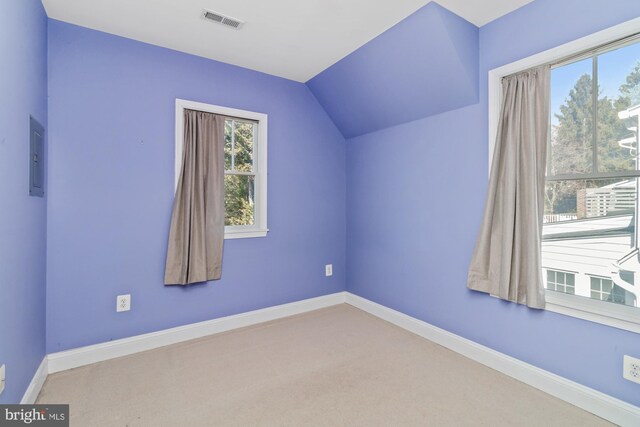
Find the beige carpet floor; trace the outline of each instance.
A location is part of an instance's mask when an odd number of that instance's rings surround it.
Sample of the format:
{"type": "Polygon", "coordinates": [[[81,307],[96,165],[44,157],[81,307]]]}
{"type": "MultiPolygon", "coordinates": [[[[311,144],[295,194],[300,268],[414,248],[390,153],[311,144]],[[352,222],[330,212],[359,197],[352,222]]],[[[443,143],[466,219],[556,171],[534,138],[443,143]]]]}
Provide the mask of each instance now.
{"type": "Polygon", "coordinates": [[[604,420],[348,305],[340,305],[329,308],[54,374],[48,377],[37,403],[70,403],[71,426],[373,426],[586,426],[609,425],[604,420]]]}

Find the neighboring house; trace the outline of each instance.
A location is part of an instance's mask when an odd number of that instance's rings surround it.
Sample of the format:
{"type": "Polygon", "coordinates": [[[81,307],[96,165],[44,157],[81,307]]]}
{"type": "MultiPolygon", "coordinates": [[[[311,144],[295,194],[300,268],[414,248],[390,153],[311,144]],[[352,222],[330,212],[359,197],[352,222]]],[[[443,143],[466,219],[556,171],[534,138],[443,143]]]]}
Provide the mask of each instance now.
{"type": "Polygon", "coordinates": [[[634,242],[634,215],[627,214],[545,224],[543,231],[542,254],[542,262],[546,287],[551,290],[638,307],[639,286],[634,286],[636,282],[640,283],[640,276],[637,281],[635,275],[640,271],[638,252],[634,242]]]}
{"type": "Polygon", "coordinates": [[[592,218],[623,213],[633,213],[636,207],[636,184],[635,179],[630,179],[601,187],[582,189],[577,192],[577,219],[588,218],[592,218]]]}

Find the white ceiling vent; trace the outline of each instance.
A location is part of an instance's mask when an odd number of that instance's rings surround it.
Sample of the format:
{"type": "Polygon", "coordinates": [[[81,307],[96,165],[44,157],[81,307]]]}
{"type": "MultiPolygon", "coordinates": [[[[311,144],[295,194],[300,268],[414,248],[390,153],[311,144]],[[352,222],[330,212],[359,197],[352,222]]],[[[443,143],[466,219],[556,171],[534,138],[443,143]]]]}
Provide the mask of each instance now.
{"type": "Polygon", "coordinates": [[[222,24],[236,29],[240,29],[245,22],[239,20],[219,13],[204,9],[202,15],[203,18],[210,20],[214,22],[222,24]]]}

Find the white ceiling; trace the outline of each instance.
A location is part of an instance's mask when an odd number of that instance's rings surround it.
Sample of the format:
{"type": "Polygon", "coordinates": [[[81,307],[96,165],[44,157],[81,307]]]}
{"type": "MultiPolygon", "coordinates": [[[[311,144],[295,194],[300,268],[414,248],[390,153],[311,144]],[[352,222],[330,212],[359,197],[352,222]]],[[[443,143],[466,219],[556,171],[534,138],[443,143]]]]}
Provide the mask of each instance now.
{"type": "MultiPolygon", "coordinates": [[[[400,21],[431,0],[150,0],[42,0],[49,17],[55,19],[149,43],[303,82],[308,80],[400,21]],[[205,20],[200,15],[204,8],[224,14],[246,22],[242,29],[237,30],[205,20]]],[[[533,0],[438,0],[441,5],[479,26],[520,7],[533,0]]]]}

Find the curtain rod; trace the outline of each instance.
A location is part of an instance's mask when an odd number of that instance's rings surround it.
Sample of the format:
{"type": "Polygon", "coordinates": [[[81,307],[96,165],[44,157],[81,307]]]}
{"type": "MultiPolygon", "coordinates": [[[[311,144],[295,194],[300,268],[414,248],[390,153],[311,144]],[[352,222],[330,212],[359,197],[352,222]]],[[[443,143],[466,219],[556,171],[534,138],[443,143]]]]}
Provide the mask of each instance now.
{"type": "Polygon", "coordinates": [[[205,113],[219,116],[224,117],[228,119],[244,122],[249,123],[259,123],[259,120],[243,118],[242,117],[232,116],[204,111],[192,108],[184,108],[185,111],[189,110],[190,111],[201,112],[205,113]]]}
{"type": "Polygon", "coordinates": [[[569,56],[562,58],[559,60],[549,63],[550,66],[555,67],[567,63],[573,62],[582,57],[587,57],[597,53],[603,52],[611,50],[616,47],[621,46],[634,41],[640,38],[640,31],[635,33],[613,41],[605,43],[594,48],[591,48],[569,56]]]}
{"type": "Polygon", "coordinates": [[[521,73],[530,71],[541,66],[547,65],[554,68],[574,62],[594,55],[597,53],[604,52],[612,50],[616,47],[624,45],[640,39],[640,31],[613,41],[602,44],[564,57],[550,62],[540,64],[534,67],[516,72],[502,77],[502,79],[511,77],[521,73]]]}

